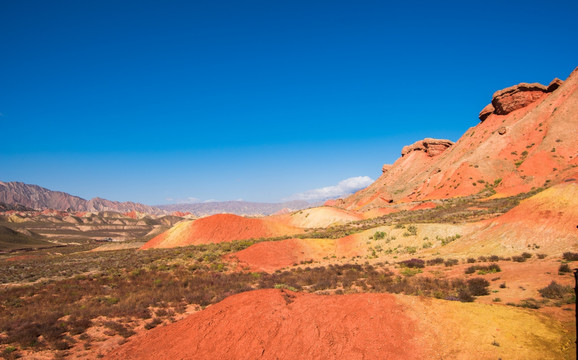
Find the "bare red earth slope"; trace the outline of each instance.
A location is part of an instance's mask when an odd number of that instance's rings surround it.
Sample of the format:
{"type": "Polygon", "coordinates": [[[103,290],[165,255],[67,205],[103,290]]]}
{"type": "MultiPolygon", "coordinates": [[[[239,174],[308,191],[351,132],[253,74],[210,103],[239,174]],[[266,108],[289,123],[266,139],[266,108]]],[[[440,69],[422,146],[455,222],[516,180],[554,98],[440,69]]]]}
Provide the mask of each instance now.
{"type": "Polygon", "coordinates": [[[413,296],[382,294],[356,294],[325,296],[270,289],[254,291],[234,295],[178,322],[142,333],[108,355],[109,360],[212,359],[324,359],[481,359],[570,359],[571,355],[566,349],[571,339],[558,323],[518,308],[430,299],[413,296]]]}
{"type": "Polygon", "coordinates": [[[272,237],[291,234],[295,234],[301,231],[295,227],[270,218],[247,218],[230,214],[218,214],[196,220],[179,223],[172,228],[152,239],[143,246],[142,249],[157,248],[164,248],[211,243],[228,242],[236,240],[240,240],[265,237],[272,237]]]}
{"type": "Polygon", "coordinates": [[[552,184],[577,175],[578,123],[578,71],[574,70],[565,82],[556,79],[548,87],[538,84],[521,84],[496,92],[491,103],[480,112],[480,124],[468,130],[454,145],[448,140],[425,139],[403,148],[401,157],[392,165],[384,165],[382,175],[375,183],[345,199],[337,201],[333,205],[352,210],[367,210],[371,208],[385,206],[391,202],[446,198],[476,194],[487,184],[497,184],[496,190],[499,194],[510,195],[528,191],[532,188],[542,186],[548,182],[552,184]]]}
{"type": "Polygon", "coordinates": [[[413,323],[392,295],[380,294],[371,294],[340,296],[321,296],[284,292],[276,290],[263,290],[231,296],[218,304],[174,324],[150,331],[109,355],[108,359],[309,359],[398,359],[421,358],[418,345],[415,338],[415,329],[413,323]]]}

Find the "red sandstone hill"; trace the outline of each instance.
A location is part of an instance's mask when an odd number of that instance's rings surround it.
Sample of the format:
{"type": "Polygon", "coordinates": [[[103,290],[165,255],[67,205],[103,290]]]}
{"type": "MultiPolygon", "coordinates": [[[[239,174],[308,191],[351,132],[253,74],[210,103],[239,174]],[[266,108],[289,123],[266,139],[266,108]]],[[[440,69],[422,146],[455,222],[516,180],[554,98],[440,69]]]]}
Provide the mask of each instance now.
{"type": "Polygon", "coordinates": [[[106,356],[108,360],[211,359],[385,359],[487,359],[568,358],[560,346],[567,341],[566,335],[557,323],[526,311],[512,307],[456,302],[389,294],[352,294],[337,296],[314,295],[281,290],[258,290],[235,295],[175,323],[142,333],[106,356]]]}
{"type": "Polygon", "coordinates": [[[425,139],[403,148],[400,158],[392,165],[384,165],[382,176],[370,186],[346,198],[329,204],[351,210],[367,210],[394,202],[445,198],[476,194],[487,184],[494,185],[498,194],[509,195],[525,192],[548,183],[553,184],[576,176],[578,163],[578,90],[578,71],[576,70],[563,82],[557,78],[548,86],[524,83],[496,92],[491,103],[480,112],[480,123],[466,132],[455,144],[447,140],[425,139]]]}
{"type": "Polygon", "coordinates": [[[211,243],[228,242],[236,240],[242,240],[254,238],[271,237],[295,234],[302,231],[298,228],[276,219],[270,218],[247,218],[230,214],[218,214],[207,217],[191,221],[182,222],[165,232],[152,239],[143,246],[142,249],[157,248],[165,248],[192,245],[211,243]]]}

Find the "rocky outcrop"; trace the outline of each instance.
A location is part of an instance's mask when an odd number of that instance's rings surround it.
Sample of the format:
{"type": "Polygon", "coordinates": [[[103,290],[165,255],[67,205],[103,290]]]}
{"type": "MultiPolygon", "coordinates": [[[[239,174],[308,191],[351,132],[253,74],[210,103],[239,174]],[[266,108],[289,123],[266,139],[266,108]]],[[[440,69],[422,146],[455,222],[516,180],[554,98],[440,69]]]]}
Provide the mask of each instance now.
{"type": "Polygon", "coordinates": [[[542,97],[547,91],[547,87],[538,83],[527,84],[529,83],[522,83],[496,92],[493,94],[492,104],[495,108],[494,113],[498,115],[505,115],[516,110],[527,106],[542,97]]]}
{"type": "Polygon", "coordinates": [[[563,83],[563,81],[557,78],[556,78],[551,81],[552,82],[548,85],[547,90],[548,92],[552,92],[559,88],[563,83]]]}
{"type": "Polygon", "coordinates": [[[437,139],[428,138],[415,142],[414,144],[403,147],[401,154],[402,157],[408,154],[413,151],[424,151],[427,155],[431,157],[439,155],[443,152],[448,148],[454,144],[452,141],[443,139],[437,139]]]}
{"type": "Polygon", "coordinates": [[[479,117],[480,121],[485,121],[491,114],[506,115],[514,111],[525,107],[541,98],[544,94],[552,92],[559,88],[563,83],[562,79],[554,78],[547,87],[539,83],[521,83],[496,92],[493,95],[492,102],[489,104],[480,112],[479,117]]]}
{"type": "Polygon", "coordinates": [[[382,167],[382,173],[386,173],[387,172],[391,169],[392,165],[390,164],[384,164],[382,167]]]}
{"type": "Polygon", "coordinates": [[[479,119],[483,122],[487,117],[493,113],[495,109],[493,105],[491,103],[482,109],[482,110],[479,115],[479,119]]]}
{"type": "Polygon", "coordinates": [[[392,209],[411,201],[427,201],[475,195],[489,186],[501,196],[512,196],[548,184],[552,185],[568,179],[578,178],[576,151],[578,147],[578,139],[575,135],[578,121],[578,69],[563,82],[555,80],[548,87],[538,84],[523,84],[496,92],[495,99],[502,110],[524,105],[516,97],[539,92],[538,100],[525,108],[503,115],[499,115],[500,109],[491,103],[481,114],[482,122],[471,128],[453,145],[449,141],[425,139],[404,148],[401,157],[371,185],[343,199],[343,204],[334,205],[344,209],[370,213],[369,217],[379,213],[372,210],[381,207],[392,209]],[[388,197],[393,200],[393,205],[387,204],[388,197]]]}

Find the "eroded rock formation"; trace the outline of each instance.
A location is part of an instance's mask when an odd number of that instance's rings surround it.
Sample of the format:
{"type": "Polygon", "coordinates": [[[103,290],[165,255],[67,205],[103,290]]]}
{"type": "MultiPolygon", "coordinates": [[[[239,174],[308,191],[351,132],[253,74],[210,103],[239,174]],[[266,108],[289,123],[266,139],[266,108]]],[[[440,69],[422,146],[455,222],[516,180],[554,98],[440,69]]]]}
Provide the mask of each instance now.
{"type": "Polygon", "coordinates": [[[455,143],[451,142],[453,141],[442,139],[437,139],[428,138],[415,142],[414,144],[403,147],[402,151],[401,153],[402,157],[408,154],[413,151],[422,151],[426,152],[428,156],[432,157],[440,154],[455,143]]]}

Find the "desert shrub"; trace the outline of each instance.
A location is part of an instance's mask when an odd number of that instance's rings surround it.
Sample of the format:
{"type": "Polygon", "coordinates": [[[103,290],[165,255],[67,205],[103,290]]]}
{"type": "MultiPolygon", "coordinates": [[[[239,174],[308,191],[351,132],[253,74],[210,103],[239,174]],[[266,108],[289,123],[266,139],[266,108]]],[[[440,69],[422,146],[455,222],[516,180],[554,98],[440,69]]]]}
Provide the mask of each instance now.
{"type": "Polygon", "coordinates": [[[467,261],[467,263],[475,263],[476,261],[476,259],[474,258],[468,258],[467,261]]]}
{"type": "Polygon", "coordinates": [[[415,235],[413,236],[417,235],[417,227],[414,225],[410,225],[409,227],[408,225],[407,232],[411,235],[415,235]]]}
{"type": "Polygon", "coordinates": [[[149,330],[157,326],[162,323],[162,320],[158,318],[155,318],[149,322],[144,325],[146,326],[144,326],[146,330],[149,330]]]}
{"type": "Polygon", "coordinates": [[[1,357],[8,360],[17,359],[21,357],[21,356],[17,350],[17,348],[13,346],[8,346],[4,348],[0,354],[0,358],[1,357]]]}
{"type": "Polygon", "coordinates": [[[520,307],[534,309],[538,309],[542,306],[541,305],[536,299],[532,298],[528,298],[521,301],[517,306],[520,307]]]}
{"type": "Polygon", "coordinates": [[[558,270],[559,273],[568,273],[572,272],[568,264],[561,264],[558,270]]]}
{"type": "Polygon", "coordinates": [[[531,258],[532,256],[532,254],[527,252],[525,252],[520,255],[527,259],[531,258]]]}
{"type": "Polygon", "coordinates": [[[417,251],[417,247],[408,246],[407,245],[404,249],[405,252],[409,254],[415,254],[417,251]]]}
{"type": "Polygon", "coordinates": [[[501,284],[498,286],[501,288],[506,288],[506,283],[505,282],[501,284]]]}
{"type": "Polygon", "coordinates": [[[412,259],[407,260],[399,262],[399,265],[403,267],[410,268],[424,268],[425,266],[425,262],[423,261],[425,260],[412,258],[412,259]]]}
{"type": "Polygon", "coordinates": [[[127,338],[135,334],[135,332],[134,331],[127,328],[122,324],[114,321],[106,321],[102,324],[111,330],[115,333],[122,336],[122,337],[127,338]]]}
{"type": "Polygon", "coordinates": [[[519,255],[515,256],[512,256],[512,261],[519,262],[524,262],[528,259],[526,257],[519,255]]]}
{"type": "Polygon", "coordinates": [[[478,270],[478,274],[482,275],[490,273],[496,273],[501,271],[501,269],[498,264],[491,264],[487,266],[480,265],[476,265],[468,267],[465,271],[466,274],[472,274],[478,270]]]}
{"type": "Polygon", "coordinates": [[[71,335],[76,335],[84,333],[92,324],[91,320],[87,318],[81,318],[73,317],[71,316],[69,322],[68,320],[69,331],[71,335]]]}
{"type": "Polygon", "coordinates": [[[479,256],[478,259],[478,261],[482,262],[486,262],[487,260],[488,259],[484,256],[479,256]]]}
{"type": "Polygon", "coordinates": [[[492,262],[496,262],[500,260],[499,256],[495,255],[492,255],[488,257],[488,261],[492,262]]]}
{"type": "Polygon", "coordinates": [[[455,259],[448,259],[446,260],[445,260],[444,264],[446,267],[450,267],[458,264],[459,262],[459,260],[455,259]]]}
{"type": "Polygon", "coordinates": [[[563,255],[563,259],[567,261],[578,261],[578,253],[570,252],[564,252],[563,255]]]}
{"type": "Polygon", "coordinates": [[[468,288],[470,292],[473,296],[478,296],[489,295],[489,291],[488,288],[490,284],[488,281],[482,278],[472,278],[474,279],[469,279],[467,282],[468,288]]]}
{"type": "Polygon", "coordinates": [[[426,262],[428,266],[437,265],[444,263],[444,259],[440,257],[432,259],[430,259],[426,262]]]}
{"type": "Polygon", "coordinates": [[[473,302],[475,298],[472,295],[469,290],[464,288],[465,289],[460,289],[458,293],[458,300],[464,302],[473,302]]]}
{"type": "Polygon", "coordinates": [[[444,246],[462,237],[461,236],[460,234],[455,234],[457,235],[450,236],[444,237],[446,238],[436,237],[436,238],[441,241],[441,245],[444,246]]]}
{"type": "Polygon", "coordinates": [[[560,299],[564,298],[567,294],[571,294],[574,292],[571,286],[565,286],[561,285],[554,281],[552,281],[549,285],[543,288],[538,290],[542,297],[552,299],[560,299]]]}
{"type": "Polygon", "coordinates": [[[385,238],[386,234],[385,232],[376,231],[373,236],[374,239],[377,240],[383,239],[385,238]]]}
{"type": "Polygon", "coordinates": [[[547,257],[547,256],[548,255],[544,254],[540,253],[542,254],[537,254],[538,259],[543,259],[547,257]]]}
{"type": "Polygon", "coordinates": [[[403,275],[409,277],[413,276],[422,272],[422,270],[418,268],[404,268],[399,272],[403,275]]]}

